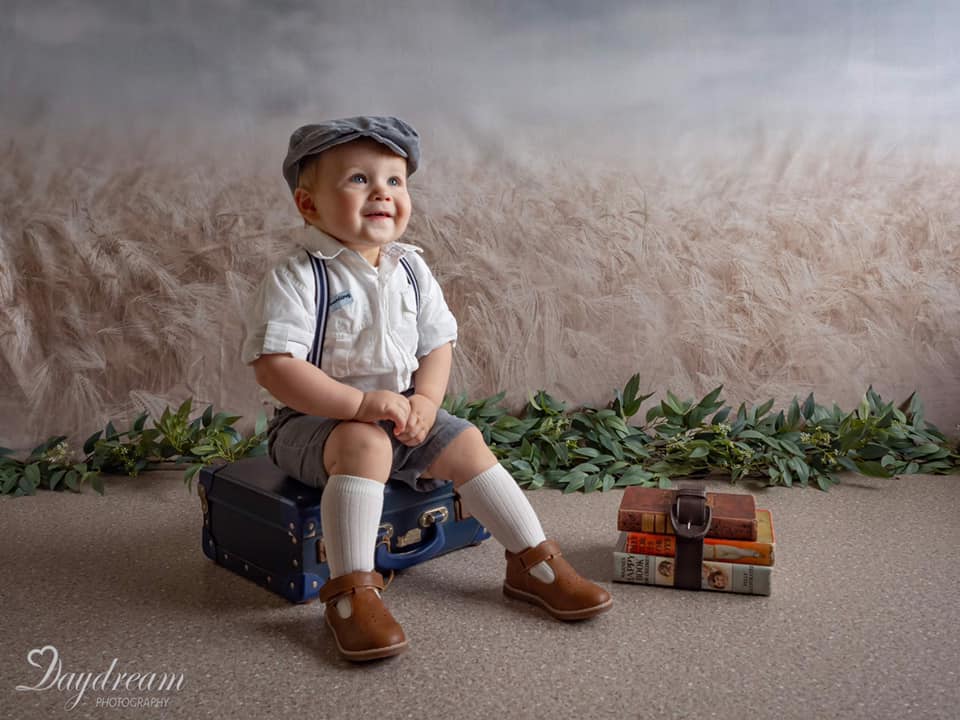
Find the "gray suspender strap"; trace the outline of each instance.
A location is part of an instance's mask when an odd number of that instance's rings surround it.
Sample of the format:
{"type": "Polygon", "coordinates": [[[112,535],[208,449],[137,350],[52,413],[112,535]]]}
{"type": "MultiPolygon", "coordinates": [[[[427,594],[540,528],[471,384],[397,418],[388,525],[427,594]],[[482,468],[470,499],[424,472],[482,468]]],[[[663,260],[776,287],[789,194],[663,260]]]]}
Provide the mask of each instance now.
{"type": "Polygon", "coordinates": [[[706,491],[704,487],[687,484],[678,484],[674,501],[671,507],[670,519],[677,539],[674,575],[674,587],[698,591],[702,586],[703,539],[708,532],[712,518],[712,509],[706,502],[706,491]]]}
{"type": "Polygon", "coordinates": [[[402,257],[398,260],[403,267],[407,274],[409,283],[413,286],[415,294],[417,315],[419,316],[421,304],[421,296],[419,284],[410,264],[406,258],[402,257]]]}
{"type": "Polygon", "coordinates": [[[307,361],[319,368],[321,364],[328,311],[329,281],[325,260],[316,257],[308,252],[313,270],[315,281],[316,327],[313,344],[307,357],[307,361]]]}
{"type": "MultiPolygon", "coordinates": [[[[316,329],[313,344],[307,357],[307,361],[319,368],[321,365],[329,304],[329,278],[325,260],[318,258],[308,252],[308,256],[311,262],[315,280],[316,329]]],[[[413,287],[415,293],[417,314],[419,318],[421,303],[421,297],[419,283],[408,260],[402,257],[398,260],[407,274],[408,281],[413,287]]]]}

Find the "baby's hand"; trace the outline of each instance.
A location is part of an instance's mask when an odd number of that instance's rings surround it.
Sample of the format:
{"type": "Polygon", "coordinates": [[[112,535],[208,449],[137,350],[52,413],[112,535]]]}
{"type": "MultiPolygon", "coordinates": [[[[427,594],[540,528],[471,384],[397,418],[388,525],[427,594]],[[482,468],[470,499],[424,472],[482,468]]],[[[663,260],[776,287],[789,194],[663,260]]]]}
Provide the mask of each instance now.
{"type": "Polygon", "coordinates": [[[429,398],[425,396],[414,394],[409,399],[410,413],[406,427],[401,431],[396,433],[398,440],[408,447],[413,447],[422,443],[435,423],[439,407],[429,398]]]}
{"type": "Polygon", "coordinates": [[[356,414],[352,419],[356,421],[369,422],[375,422],[381,420],[389,420],[393,422],[397,432],[402,432],[406,426],[410,411],[410,404],[407,398],[400,394],[385,390],[365,392],[360,406],[356,414]]]}

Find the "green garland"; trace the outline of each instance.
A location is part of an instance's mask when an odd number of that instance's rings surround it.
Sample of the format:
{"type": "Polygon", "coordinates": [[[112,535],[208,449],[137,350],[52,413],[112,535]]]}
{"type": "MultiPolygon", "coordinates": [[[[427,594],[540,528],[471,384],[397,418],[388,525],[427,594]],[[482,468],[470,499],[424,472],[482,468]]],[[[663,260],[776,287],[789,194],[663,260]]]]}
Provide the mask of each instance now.
{"type": "Polygon", "coordinates": [[[261,412],[257,419],[254,434],[244,438],[232,425],[241,417],[220,412],[215,414],[209,405],[203,414],[191,421],[192,400],[188,399],[174,412],[166,407],[159,421],[153,421],[153,427],[145,427],[150,414],[145,412],[138,416],[130,430],[118,432],[112,422],[86,440],[83,447],[84,459],[75,461],[63,435],[54,437],[32,450],[25,460],[16,460],[8,448],[0,448],[0,494],[33,495],[38,488],[78,490],[87,481],[101,495],[104,491],[102,473],[117,474],[135,477],[145,470],[168,469],[172,466],[186,465],[185,481],[189,489],[193,477],[204,466],[221,462],[229,462],[266,453],[266,415],[261,412]]]}
{"type": "MultiPolygon", "coordinates": [[[[522,487],[556,487],[565,493],[603,491],[631,485],[670,487],[671,477],[722,474],[733,483],[749,477],[769,485],[814,485],[824,490],[839,482],[837,474],[846,470],[877,477],[923,473],[938,474],[955,473],[960,467],[960,453],[935,426],[925,420],[921,401],[915,392],[898,407],[885,403],[870,386],[856,410],[846,413],[835,404],[829,409],[816,403],[812,392],[801,405],[795,397],[786,411],[773,412],[774,400],[750,408],[741,403],[736,413],[720,399],[721,385],[698,402],[680,400],[668,391],[664,400],[648,409],[644,426],[628,424],[651,394],[638,396],[639,376],[634,374],[606,409],[586,407],[571,410],[542,390],[531,396],[521,416],[511,415],[501,404],[505,393],[470,402],[465,395],[445,397],[444,409],[477,425],[494,454],[522,487]]],[[[148,413],[141,414],[128,431],[118,432],[111,423],[85,441],[82,461],[73,460],[65,436],[53,437],[19,461],[8,448],[0,448],[0,494],[33,495],[38,488],[79,490],[86,481],[101,495],[104,491],[102,473],[136,476],[142,471],[185,465],[184,482],[190,490],[195,474],[204,466],[266,453],[266,415],[259,413],[254,432],[245,438],[232,426],[240,417],[214,412],[212,405],[190,422],[192,400],[186,400],[175,413],[167,408],[158,422],[147,428],[148,413]]]]}
{"type": "Polygon", "coordinates": [[[635,427],[627,423],[653,394],[638,396],[639,375],[634,375],[606,410],[586,407],[569,413],[564,405],[542,391],[531,397],[521,418],[513,417],[497,406],[504,394],[470,403],[462,396],[444,404],[448,410],[477,424],[493,451],[522,487],[537,488],[544,486],[561,488],[564,492],[605,490],[632,485],[669,487],[672,476],[728,475],[732,484],[743,478],[757,479],[767,485],[815,485],[824,491],[838,482],[837,472],[850,471],[877,477],[919,473],[942,474],[955,472],[960,465],[960,456],[936,427],[924,420],[921,399],[914,393],[900,407],[885,403],[870,386],[856,410],[845,414],[835,403],[831,410],[815,403],[812,392],[801,405],[795,396],[786,412],[772,413],[774,401],[751,407],[741,404],[736,413],[720,399],[721,385],[698,402],[678,400],[669,390],[663,402],[648,409],[645,426],[635,427]]]}

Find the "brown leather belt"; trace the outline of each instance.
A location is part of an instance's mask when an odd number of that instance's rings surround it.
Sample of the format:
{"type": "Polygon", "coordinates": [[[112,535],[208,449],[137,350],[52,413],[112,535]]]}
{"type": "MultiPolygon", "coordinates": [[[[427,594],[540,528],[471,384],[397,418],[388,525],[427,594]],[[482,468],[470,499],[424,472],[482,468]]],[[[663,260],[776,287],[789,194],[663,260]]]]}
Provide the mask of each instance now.
{"type": "Polygon", "coordinates": [[[712,518],[712,509],[706,502],[706,489],[702,485],[678,484],[675,500],[671,507],[670,519],[677,539],[674,578],[674,587],[692,590],[701,590],[703,552],[703,540],[709,529],[712,518]]]}

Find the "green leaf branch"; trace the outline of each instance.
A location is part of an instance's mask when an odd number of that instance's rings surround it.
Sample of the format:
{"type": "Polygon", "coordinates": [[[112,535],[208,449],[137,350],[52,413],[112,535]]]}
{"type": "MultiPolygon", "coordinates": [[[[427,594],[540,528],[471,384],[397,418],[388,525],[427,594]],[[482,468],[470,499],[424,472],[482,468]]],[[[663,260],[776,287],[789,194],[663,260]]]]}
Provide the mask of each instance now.
{"type": "Polygon", "coordinates": [[[925,420],[921,401],[915,392],[899,407],[884,402],[871,386],[856,409],[846,414],[835,404],[829,409],[816,403],[812,392],[801,405],[796,396],[785,411],[773,412],[774,400],[755,406],[724,407],[721,385],[698,401],[678,399],[672,392],[646,412],[644,425],[630,425],[630,421],[653,394],[639,395],[639,375],[632,376],[606,409],[585,407],[572,411],[543,391],[531,396],[521,417],[513,417],[498,405],[504,394],[469,403],[463,395],[445,400],[445,409],[476,424],[496,456],[523,487],[559,487],[564,493],[603,491],[631,485],[670,487],[672,477],[727,476],[732,484],[746,478],[769,485],[814,486],[824,490],[839,482],[838,473],[849,471],[877,477],[922,473],[938,474],[955,473],[960,467],[958,449],[933,425],[925,420]]]}
{"type": "Polygon", "coordinates": [[[88,438],[83,445],[83,458],[76,459],[64,436],[54,437],[31,451],[27,458],[18,460],[10,449],[0,447],[0,494],[33,495],[39,489],[80,491],[82,485],[88,483],[100,494],[104,493],[103,474],[117,474],[135,477],[144,471],[185,466],[184,482],[189,489],[196,474],[204,466],[266,453],[266,415],[261,412],[257,419],[254,433],[245,438],[232,425],[241,417],[221,412],[214,413],[212,404],[200,416],[190,421],[193,400],[188,399],[174,412],[167,406],[159,420],[148,427],[149,413],[142,413],[128,430],[118,431],[111,422],[88,438]]]}
{"type": "MultiPolygon", "coordinates": [[[[530,395],[520,416],[511,415],[502,405],[506,393],[471,401],[463,394],[444,398],[444,409],[477,425],[495,455],[522,487],[554,487],[566,493],[603,491],[634,485],[669,487],[674,477],[727,476],[732,484],[747,478],[768,485],[829,487],[839,482],[838,473],[849,471],[877,477],[911,474],[955,474],[960,468],[960,449],[924,418],[923,405],[915,392],[899,406],[884,402],[871,386],[853,412],[817,404],[812,393],[801,403],[795,396],[786,409],[775,411],[773,399],[758,406],[725,406],[719,386],[698,401],[679,399],[671,392],[647,410],[642,425],[630,423],[653,393],[640,395],[640,375],[633,375],[605,408],[583,407],[571,409],[542,390],[530,395]]],[[[85,441],[82,457],[74,458],[64,436],[53,437],[19,461],[10,449],[0,448],[0,494],[33,495],[38,488],[78,491],[87,482],[99,493],[104,493],[102,473],[135,475],[148,470],[183,466],[185,487],[192,490],[192,480],[203,466],[266,454],[266,415],[259,413],[253,434],[244,437],[232,426],[240,417],[208,408],[191,421],[192,401],[188,398],[176,411],[166,408],[158,421],[143,412],[128,430],[119,431],[110,423],[85,441]]]]}

